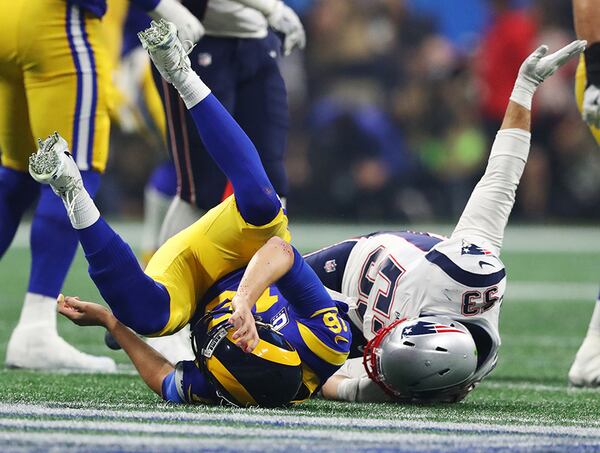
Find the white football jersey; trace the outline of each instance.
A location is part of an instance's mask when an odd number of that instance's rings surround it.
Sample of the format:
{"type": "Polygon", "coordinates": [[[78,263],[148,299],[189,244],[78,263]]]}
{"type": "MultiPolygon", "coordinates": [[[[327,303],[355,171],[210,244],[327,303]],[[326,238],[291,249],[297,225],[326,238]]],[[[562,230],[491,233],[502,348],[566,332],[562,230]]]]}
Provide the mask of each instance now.
{"type": "Polygon", "coordinates": [[[405,232],[376,233],[359,239],[350,253],[342,281],[342,293],[349,298],[351,320],[363,333],[367,340],[372,339],[377,331],[397,319],[431,315],[443,315],[463,323],[471,332],[477,344],[480,355],[477,372],[472,381],[479,381],[495,367],[500,341],[498,326],[499,312],[506,286],[506,274],[504,266],[491,245],[478,238],[448,238],[428,233],[405,232]]]}
{"type": "Polygon", "coordinates": [[[268,30],[268,25],[267,20],[261,12],[253,8],[244,5],[234,0],[209,0],[206,9],[202,22],[206,30],[206,34],[210,36],[235,37],[238,38],[263,38],[267,36],[268,30]]]}

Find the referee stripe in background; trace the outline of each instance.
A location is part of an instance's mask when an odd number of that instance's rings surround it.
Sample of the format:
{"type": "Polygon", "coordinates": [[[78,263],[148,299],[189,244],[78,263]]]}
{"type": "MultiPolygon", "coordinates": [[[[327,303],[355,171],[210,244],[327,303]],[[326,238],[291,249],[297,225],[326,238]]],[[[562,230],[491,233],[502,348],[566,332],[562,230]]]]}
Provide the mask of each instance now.
{"type": "Polygon", "coordinates": [[[85,20],[83,11],[70,0],[67,4],[67,18],[66,23],[67,35],[77,74],[77,96],[73,127],[73,134],[71,146],[71,150],[80,170],[89,170],[92,156],[97,99],[97,82],[95,60],[85,29],[85,20]]]}

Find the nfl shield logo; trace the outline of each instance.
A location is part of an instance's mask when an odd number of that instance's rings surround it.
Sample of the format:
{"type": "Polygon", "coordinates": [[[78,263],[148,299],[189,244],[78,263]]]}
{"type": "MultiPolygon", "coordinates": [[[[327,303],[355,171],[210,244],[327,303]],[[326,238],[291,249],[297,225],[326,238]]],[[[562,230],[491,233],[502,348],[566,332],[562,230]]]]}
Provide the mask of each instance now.
{"type": "Polygon", "coordinates": [[[198,64],[203,67],[211,66],[212,62],[212,55],[208,53],[201,53],[199,54],[198,55],[198,64]]]}
{"type": "Polygon", "coordinates": [[[326,273],[330,273],[335,272],[337,265],[335,259],[333,259],[325,262],[324,267],[324,269],[326,273]]]}

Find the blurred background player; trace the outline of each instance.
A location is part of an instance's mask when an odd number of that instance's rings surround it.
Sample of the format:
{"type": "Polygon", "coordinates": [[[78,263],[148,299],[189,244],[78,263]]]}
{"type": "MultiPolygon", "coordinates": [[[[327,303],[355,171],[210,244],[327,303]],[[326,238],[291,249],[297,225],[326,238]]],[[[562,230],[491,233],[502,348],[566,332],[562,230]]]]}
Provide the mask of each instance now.
{"type": "MultiPolygon", "coordinates": [[[[8,249],[24,212],[40,197],[33,220],[30,239],[32,260],[29,284],[19,322],[12,334],[7,348],[6,365],[10,367],[79,370],[113,372],[116,368],[112,359],[84,354],[65,342],[57,333],[55,303],[77,248],[77,238],[70,228],[64,210],[48,188],[31,182],[27,174],[28,156],[35,147],[34,137],[43,136],[57,130],[68,137],[86,188],[93,195],[97,192],[101,175],[106,165],[109,138],[110,56],[104,38],[101,19],[107,8],[106,1],[100,0],[15,0],[0,3],[0,13],[11,18],[4,27],[0,49],[0,147],[2,151],[0,171],[0,257],[8,249]]],[[[178,24],[183,40],[196,41],[201,36],[202,26],[187,10],[174,0],[131,0],[157,18],[164,17],[178,24]]]]}
{"type": "MultiPolygon", "coordinates": [[[[579,38],[588,40],[588,47],[580,59],[576,76],[576,92],[577,104],[584,120],[588,125],[596,141],[600,146],[600,0],[573,0],[573,9],[576,33],[579,38]]],[[[568,375],[570,384],[577,386],[600,386],[600,296],[594,309],[585,339],[579,349],[568,375]]]]}
{"type": "MultiPolygon", "coordinates": [[[[268,175],[280,197],[285,198],[287,191],[287,180],[283,159],[288,130],[288,110],[286,88],[278,66],[281,49],[287,56],[295,47],[304,48],[305,40],[303,26],[295,13],[280,0],[210,0],[185,3],[204,25],[205,35],[189,54],[192,67],[209,86],[215,95],[241,126],[255,144],[268,175]],[[283,37],[282,43],[275,31],[283,37]]],[[[155,78],[163,99],[167,121],[168,145],[177,171],[178,193],[165,220],[161,236],[162,242],[189,225],[231,193],[231,188],[223,174],[208,156],[190,118],[176,92],[155,73],[155,78]]]]}
{"type": "Polygon", "coordinates": [[[144,211],[140,258],[144,266],[161,244],[159,240],[161,227],[177,188],[176,172],[171,160],[166,158],[166,126],[163,106],[152,75],[151,65],[146,51],[141,47],[137,34],[148,26],[151,20],[146,11],[134,4],[125,2],[112,2],[104,19],[106,41],[114,58],[113,66],[114,92],[114,104],[111,110],[111,117],[119,127],[121,133],[136,140],[141,140],[152,148],[157,148],[165,154],[151,173],[144,188],[144,211]]]}
{"type": "MultiPolygon", "coordinates": [[[[303,48],[305,44],[304,29],[297,15],[280,0],[211,0],[184,3],[203,23],[205,35],[191,51],[189,55],[193,69],[211,89],[213,93],[237,121],[256,146],[268,176],[284,205],[287,192],[287,178],[283,159],[287,141],[289,118],[286,88],[279,67],[278,60],[282,51],[286,56],[295,48],[303,48]]],[[[164,221],[160,235],[160,244],[200,218],[202,214],[219,203],[230,194],[232,189],[226,178],[207,153],[190,116],[174,88],[166,83],[155,70],[155,79],[163,100],[167,122],[167,142],[176,169],[178,190],[164,221]]],[[[185,328],[175,337],[150,339],[150,344],[173,361],[190,357],[188,332],[185,328]]]]}

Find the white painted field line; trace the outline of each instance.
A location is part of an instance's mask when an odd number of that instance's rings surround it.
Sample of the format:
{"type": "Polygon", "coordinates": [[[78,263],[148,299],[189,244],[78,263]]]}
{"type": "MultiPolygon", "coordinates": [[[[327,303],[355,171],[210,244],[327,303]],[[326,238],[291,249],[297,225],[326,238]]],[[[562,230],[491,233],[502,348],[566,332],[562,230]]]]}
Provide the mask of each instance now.
{"type": "MultiPolygon", "coordinates": [[[[450,431],[460,433],[492,433],[571,436],[600,438],[600,428],[569,426],[522,426],[495,424],[440,422],[421,420],[417,421],[386,419],[355,419],[340,417],[323,417],[288,415],[281,414],[265,415],[243,412],[219,413],[192,413],[149,411],[132,411],[55,408],[26,404],[17,404],[1,403],[0,414],[6,417],[25,417],[29,416],[44,417],[60,417],[80,420],[85,418],[118,419],[154,422],[174,421],[197,422],[225,422],[266,425],[287,428],[294,426],[331,428],[386,429],[404,429],[442,431],[450,431]]],[[[399,408],[399,416],[407,416],[407,412],[399,408]]]]}
{"type": "Polygon", "coordinates": [[[514,300],[517,301],[545,301],[550,300],[554,301],[559,300],[569,301],[578,300],[587,300],[591,303],[596,301],[599,292],[600,284],[595,282],[591,283],[555,282],[515,281],[511,281],[509,276],[505,298],[505,301],[509,303],[514,300]]]}
{"type": "Polygon", "coordinates": [[[115,447],[120,451],[170,451],[197,451],[208,448],[230,451],[289,451],[290,447],[312,451],[353,451],[383,448],[387,451],[430,451],[434,450],[455,451],[483,451],[487,448],[493,447],[508,451],[550,451],[588,451],[599,444],[580,439],[574,444],[573,439],[531,439],[524,437],[506,436],[494,438],[482,438],[482,436],[455,436],[407,433],[398,435],[392,445],[388,444],[359,442],[351,444],[333,442],[327,439],[322,442],[308,442],[303,439],[283,439],[277,438],[255,439],[217,438],[195,437],[190,438],[150,436],[98,435],[91,434],[42,432],[22,432],[0,431],[0,441],[5,449],[12,447],[17,451],[22,451],[18,447],[43,446],[60,452],[71,447],[97,450],[103,447],[112,452],[115,447]]]}
{"type": "Polygon", "coordinates": [[[90,421],[62,421],[7,419],[0,419],[0,429],[11,430],[42,430],[67,432],[69,437],[63,438],[63,442],[73,434],[85,431],[103,436],[108,435],[121,434],[121,439],[150,435],[163,437],[170,436],[180,439],[190,437],[198,441],[211,438],[219,438],[227,440],[246,438],[247,443],[251,444],[257,441],[263,445],[275,442],[287,444],[308,444],[312,445],[333,444],[338,448],[355,447],[387,447],[399,445],[404,446],[435,443],[453,446],[479,446],[483,443],[487,446],[530,446],[542,443],[548,445],[572,445],[575,441],[600,446],[600,437],[581,435],[556,435],[548,430],[544,433],[483,432],[464,434],[450,430],[442,432],[432,433],[413,432],[406,429],[399,429],[394,432],[368,431],[350,431],[337,427],[326,429],[299,429],[263,427],[234,427],[191,424],[180,424],[90,421]]]}
{"type": "Polygon", "coordinates": [[[228,451],[235,450],[253,451],[278,450],[289,448],[289,443],[279,449],[272,439],[265,440],[255,439],[250,443],[245,439],[193,438],[185,438],[154,436],[134,437],[114,434],[109,435],[45,432],[28,432],[0,431],[0,442],[4,449],[8,446],[46,446],[50,448],[55,447],[57,452],[61,452],[70,446],[84,447],[86,451],[103,447],[112,447],[109,451],[122,451],[126,449],[136,448],[144,452],[160,450],[169,452],[185,450],[192,450],[196,451],[200,448],[217,448],[228,451]]]}

